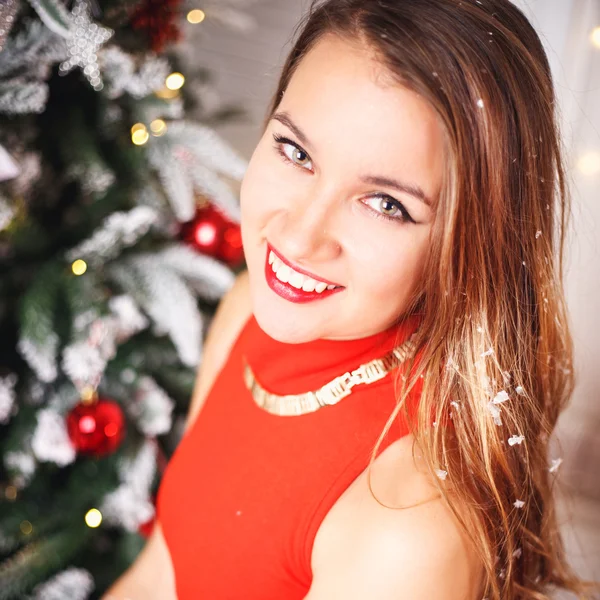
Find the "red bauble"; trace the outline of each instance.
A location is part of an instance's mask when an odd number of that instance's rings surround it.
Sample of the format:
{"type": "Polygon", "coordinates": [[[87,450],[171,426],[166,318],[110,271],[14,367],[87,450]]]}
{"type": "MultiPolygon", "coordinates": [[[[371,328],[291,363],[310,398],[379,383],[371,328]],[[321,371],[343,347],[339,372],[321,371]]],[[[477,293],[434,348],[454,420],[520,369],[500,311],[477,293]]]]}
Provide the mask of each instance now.
{"type": "Polygon", "coordinates": [[[175,42],[181,39],[181,32],[176,22],[179,16],[181,0],[143,0],[134,11],[131,17],[131,25],[133,29],[144,31],[148,37],[153,50],[158,53],[162,52],[166,44],[170,42],[175,42]]]}
{"type": "Polygon", "coordinates": [[[243,252],[240,226],[230,220],[219,210],[210,203],[197,210],[194,219],[182,226],[181,235],[189,244],[202,253],[227,263],[231,266],[236,266],[243,258],[243,252]]]}
{"type": "Polygon", "coordinates": [[[223,235],[223,239],[220,249],[220,257],[231,266],[236,266],[242,261],[244,257],[241,234],[241,227],[236,223],[230,223],[227,227],[223,235]]]}
{"type": "Polygon", "coordinates": [[[149,538],[154,528],[156,521],[156,517],[154,516],[146,522],[140,525],[138,529],[139,534],[145,538],[149,538]]]}
{"type": "Polygon", "coordinates": [[[125,420],[121,407],[114,401],[101,398],[91,404],[79,403],[68,413],[66,421],[69,436],[78,453],[91,454],[98,457],[110,454],[118,448],[125,435],[125,420]]]}

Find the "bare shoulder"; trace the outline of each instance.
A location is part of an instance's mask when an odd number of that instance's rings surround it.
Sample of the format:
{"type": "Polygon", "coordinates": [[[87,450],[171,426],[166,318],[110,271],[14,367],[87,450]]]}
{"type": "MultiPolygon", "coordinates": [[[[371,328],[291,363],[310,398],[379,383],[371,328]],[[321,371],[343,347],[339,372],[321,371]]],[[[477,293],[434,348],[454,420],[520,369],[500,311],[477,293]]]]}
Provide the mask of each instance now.
{"type": "Polygon", "coordinates": [[[438,493],[417,452],[413,455],[413,437],[407,435],[389,446],[376,460],[371,471],[371,486],[376,499],[369,489],[366,471],[361,474],[341,496],[326,516],[317,533],[312,554],[313,583],[306,600],[324,600],[369,598],[375,600],[394,600],[398,598],[449,600],[478,600],[483,572],[479,559],[455,517],[438,493]]]}
{"type": "Polygon", "coordinates": [[[199,367],[187,417],[185,428],[189,428],[200,410],[216,376],[223,366],[235,341],[252,313],[248,270],[246,269],[238,274],[232,286],[221,299],[211,322],[205,339],[202,360],[199,367]]]}

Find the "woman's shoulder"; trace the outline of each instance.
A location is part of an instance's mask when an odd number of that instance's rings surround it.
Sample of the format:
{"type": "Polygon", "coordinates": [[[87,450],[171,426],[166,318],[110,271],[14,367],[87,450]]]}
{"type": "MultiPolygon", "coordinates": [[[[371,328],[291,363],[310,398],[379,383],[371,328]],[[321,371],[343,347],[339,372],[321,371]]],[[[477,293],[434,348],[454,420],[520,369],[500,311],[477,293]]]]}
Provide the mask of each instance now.
{"type": "Polygon", "coordinates": [[[413,437],[409,434],[389,445],[374,461],[371,471],[370,488],[366,469],[346,490],[325,517],[316,535],[311,560],[313,583],[306,600],[318,600],[334,597],[355,598],[376,597],[381,599],[403,597],[415,600],[435,597],[441,600],[477,600],[483,573],[479,559],[457,520],[435,487],[432,476],[427,472],[417,451],[413,452],[413,437]]]}

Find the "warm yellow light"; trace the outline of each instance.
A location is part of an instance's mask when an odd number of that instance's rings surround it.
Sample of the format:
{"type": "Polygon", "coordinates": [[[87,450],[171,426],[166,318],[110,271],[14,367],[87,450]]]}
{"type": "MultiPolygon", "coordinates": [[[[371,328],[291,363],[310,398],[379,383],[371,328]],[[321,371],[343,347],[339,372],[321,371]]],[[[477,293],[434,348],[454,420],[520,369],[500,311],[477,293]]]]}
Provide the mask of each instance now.
{"type": "Polygon", "coordinates": [[[171,90],[177,90],[181,88],[185,82],[185,78],[182,74],[178,72],[171,73],[166,79],[165,82],[166,87],[171,90]]]}
{"type": "Polygon", "coordinates": [[[594,175],[600,172],[600,153],[596,152],[588,152],[580,157],[577,163],[577,166],[581,173],[589,176],[594,175]]]}
{"type": "Polygon", "coordinates": [[[150,124],[150,128],[154,136],[161,136],[165,134],[167,130],[166,123],[161,119],[154,119],[150,124]]]}
{"type": "Polygon", "coordinates": [[[20,523],[20,529],[23,534],[27,535],[31,534],[33,530],[33,526],[32,525],[28,520],[25,520],[20,523]]]}
{"type": "Polygon", "coordinates": [[[205,12],[199,9],[194,9],[190,11],[189,11],[187,15],[187,19],[189,23],[196,24],[201,23],[205,18],[205,12]]]}
{"type": "Polygon", "coordinates": [[[78,259],[73,262],[71,266],[72,270],[73,273],[78,276],[83,275],[87,270],[87,265],[85,261],[81,259],[78,259]]]}
{"type": "Polygon", "coordinates": [[[92,508],[86,513],[85,517],[85,521],[89,528],[96,528],[101,524],[102,520],[102,515],[100,511],[96,508],[92,508]]]}
{"type": "Polygon", "coordinates": [[[142,145],[146,143],[149,139],[149,135],[148,131],[144,128],[145,129],[140,129],[132,133],[132,142],[136,145],[142,145]]]}
{"type": "Polygon", "coordinates": [[[5,496],[7,500],[12,501],[16,500],[17,494],[17,488],[13,485],[8,485],[5,490],[5,496]]]}
{"type": "Polygon", "coordinates": [[[179,91],[177,90],[171,90],[166,87],[163,87],[162,89],[155,91],[155,95],[159,98],[163,99],[164,100],[169,100],[175,98],[179,96],[179,91]]]}
{"type": "Polygon", "coordinates": [[[131,134],[133,135],[135,132],[140,131],[146,130],[146,125],[138,122],[131,127],[131,134]]]}
{"type": "Polygon", "coordinates": [[[594,45],[598,48],[600,48],[600,26],[595,28],[594,28],[591,34],[591,40],[594,45]]]}

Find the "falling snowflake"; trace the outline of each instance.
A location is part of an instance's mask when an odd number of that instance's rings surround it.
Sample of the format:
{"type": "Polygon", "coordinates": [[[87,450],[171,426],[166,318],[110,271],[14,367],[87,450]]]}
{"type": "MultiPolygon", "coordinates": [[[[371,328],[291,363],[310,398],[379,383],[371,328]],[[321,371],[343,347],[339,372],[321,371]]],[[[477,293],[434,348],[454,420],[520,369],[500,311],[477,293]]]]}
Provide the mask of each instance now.
{"type": "Polygon", "coordinates": [[[500,416],[501,409],[492,401],[490,401],[487,405],[488,409],[491,414],[496,425],[501,426],[502,422],[500,416]]]}
{"type": "Polygon", "coordinates": [[[482,358],[488,356],[490,356],[494,354],[494,352],[493,348],[490,347],[490,348],[481,354],[481,356],[482,358]]]}
{"type": "Polygon", "coordinates": [[[521,444],[524,440],[525,439],[523,435],[517,436],[519,435],[512,435],[508,440],[509,445],[512,446],[516,444],[521,444]]]}
{"type": "Polygon", "coordinates": [[[519,499],[518,499],[512,504],[518,509],[522,508],[525,504],[525,502],[519,499]]]}
{"type": "Polygon", "coordinates": [[[446,470],[441,469],[437,469],[436,471],[436,475],[442,480],[445,480],[448,474],[446,470]]]}
{"type": "Polygon", "coordinates": [[[552,473],[556,472],[563,461],[564,460],[560,457],[556,459],[552,459],[550,469],[549,467],[549,472],[552,473]]]}
{"type": "Polygon", "coordinates": [[[525,393],[524,389],[521,385],[517,386],[515,390],[518,395],[524,395],[525,393]]]}
{"type": "Polygon", "coordinates": [[[509,396],[507,392],[505,390],[501,390],[503,391],[498,392],[492,401],[494,405],[495,404],[499,404],[509,400],[509,396]]]}

